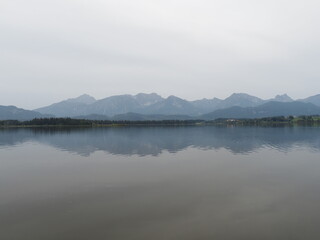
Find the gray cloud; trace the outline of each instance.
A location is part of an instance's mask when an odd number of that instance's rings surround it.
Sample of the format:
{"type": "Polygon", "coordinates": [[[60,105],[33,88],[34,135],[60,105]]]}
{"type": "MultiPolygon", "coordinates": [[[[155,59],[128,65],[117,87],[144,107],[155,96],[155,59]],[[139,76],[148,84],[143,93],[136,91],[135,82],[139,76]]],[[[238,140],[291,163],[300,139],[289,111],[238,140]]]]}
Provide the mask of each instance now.
{"type": "Polygon", "coordinates": [[[63,99],[87,93],[99,98],[116,94],[146,92],[157,92],[164,96],[174,94],[187,99],[219,97],[223,98],[234,92],[245,92],[265,98],[285,92],[295,98],[300,98],[319,93],[320,85],[318,68],[320,59],[320,31],[318,27],[320,2],[311,0],[303,1],[270,0],[266,1],[240,0],[201,0],[197,1],[177,0],[139,0],[135,1],[123,0],[111,1],[93,0],[89,1],[83,0],[74,1],[62,0],[51,1],[43,0],[5,0],[0,2],[0,84],[0,105],[12,104],[27,108],[36,108],[63,99]]]}

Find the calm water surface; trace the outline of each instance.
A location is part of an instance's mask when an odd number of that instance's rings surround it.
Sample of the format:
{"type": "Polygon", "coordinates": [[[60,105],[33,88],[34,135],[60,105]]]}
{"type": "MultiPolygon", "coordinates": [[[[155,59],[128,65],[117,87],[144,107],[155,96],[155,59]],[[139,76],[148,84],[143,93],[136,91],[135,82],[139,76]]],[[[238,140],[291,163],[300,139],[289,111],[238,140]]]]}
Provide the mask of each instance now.
{"type": "Polygon", "coordinates": [[[320,128],[305,127],[289,128],[273,128],[161,127],[131,128],[61,129],[14,129],[0,130],[0,240],[8,240],[73,240],[92,239],[129,240],[224,239],[293,240],[297,239],[320,240],[320,128]]]}

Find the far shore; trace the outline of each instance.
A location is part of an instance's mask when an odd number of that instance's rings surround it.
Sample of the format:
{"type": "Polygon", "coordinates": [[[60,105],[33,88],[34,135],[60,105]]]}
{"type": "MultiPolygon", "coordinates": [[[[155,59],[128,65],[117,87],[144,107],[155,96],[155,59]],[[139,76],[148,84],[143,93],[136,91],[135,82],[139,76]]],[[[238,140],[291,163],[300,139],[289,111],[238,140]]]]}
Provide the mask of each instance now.
{"type": "Polygon", "coordinates": [[[109,120],[91,120],[83,119],[61,118],[43,118],[26,121],[10,120],[0,120],[0,128],[25,128],[48,127],[72,128],[73,127],[82,128],[105,127],[109,127],[152,126],[320,126],[320,116],[303,116],[295,117],[291,116],[287,117],[279,116],[281,117],[272,117],[253,119],[239,119],[227,118],[211,120],[136,120],[132,121],[126,120],[119,120],[115,121],[109,120]]]}

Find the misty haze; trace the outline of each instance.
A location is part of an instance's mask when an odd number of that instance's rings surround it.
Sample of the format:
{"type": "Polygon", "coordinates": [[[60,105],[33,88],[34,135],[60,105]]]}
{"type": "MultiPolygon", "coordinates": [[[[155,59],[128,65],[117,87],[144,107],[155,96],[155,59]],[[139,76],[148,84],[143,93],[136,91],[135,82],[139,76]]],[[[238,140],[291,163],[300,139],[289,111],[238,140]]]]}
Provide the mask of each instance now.
{"type": "Polygon", "coordinates": [[[150,240],[257,240],[318,240],[320,235],[320,80],[319,62],[320,56],[319,0],[273,0],[197,0],[134,0],[54,0],[0,0],[0,240],[150,240]]]}

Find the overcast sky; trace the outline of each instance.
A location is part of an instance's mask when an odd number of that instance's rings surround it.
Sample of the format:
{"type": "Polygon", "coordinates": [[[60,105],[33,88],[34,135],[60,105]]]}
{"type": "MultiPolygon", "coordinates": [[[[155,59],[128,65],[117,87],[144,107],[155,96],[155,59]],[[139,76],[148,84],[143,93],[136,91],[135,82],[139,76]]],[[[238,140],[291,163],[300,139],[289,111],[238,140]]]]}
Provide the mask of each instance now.
{"type": "Polygon", "coordinates": [[[87,93],[99,99],[112,95],[156,92],[165,97],[175,95],[190,100],[201,98],[226,97],[235,92],[244,92],[264,98],[270,98],[277,94],[287,93],[294,98],[302,98],[320,93],[320,0],[314,0],[165,0],[10,0],[0,0],[0,105],[11,105],[31,109],[72,97],[87,93]]]}

